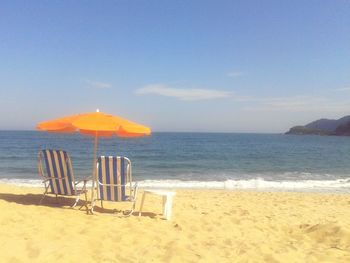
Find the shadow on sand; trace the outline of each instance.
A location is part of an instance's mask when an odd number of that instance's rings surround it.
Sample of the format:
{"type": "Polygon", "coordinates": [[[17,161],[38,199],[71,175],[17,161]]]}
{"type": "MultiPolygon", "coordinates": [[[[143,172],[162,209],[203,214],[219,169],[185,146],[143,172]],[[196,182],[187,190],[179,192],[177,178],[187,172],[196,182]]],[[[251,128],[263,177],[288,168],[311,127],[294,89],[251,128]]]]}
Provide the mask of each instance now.
{"type": "MultiPolygon", "coordinates": [[[[116,208],[115,209],[109,208],[103,208],[99,206],[95,206],[94,209],[94,213],[97,212],[98,214],[115,215],[117,216],[124,217],[123,212],[127,212],[125,210],[121,210],[116,208]]],[[[148,212],[142,212],[141,216],[144,217],[148,217],[153,218],[157,217],[157,215],[156,213],[148,212]]],[[[130,215],[138,217],[139,216],[139,212],[137,211],[135,211],[130,215]]]]}
{"type": "MultiPolygon", "coordinates": [[[[51,196],[47,195],[40,205],[41,197],[42,199],[42,194],[22,194],[4,193],[0,193],[0,200],[3,200],[7,202],[20,204],[23,205],[33,205],[40,206],[53,207],[65,209],[71,209],[71,206],[75,203],[75,198],[58,196],[59,197],[51,196]]],[[[122,215],[122,210],[115,209],[103,208],[99,206],[95,206],[94,211],[100,214],[118,215],[122,215]]],[[[144,217],[157,218],[158,214],[150,212],[142,212],[141,216],[144,217]]],[[[76,207],[78,208],[82,207],[82,210],[85,210],[84,205],[85,207],[85,200],[80,200],[76,207]]],[[[139,212],[137,210],[131,214],[134,216],[139,216],[139,212]]],[[[89,201],[87,205],[89,205],[89,201]]]]}
{"type": "MultiPolygon", "coordinates": [[[[44,195],[40,194],[20,194],[4,193],[0,193],[0,200],[3,200],[8,202],[15,203],[23,205],[31,205],[44,206],[51,207],[70,208],[75,202],[75,198],[58,196],[57,198],[52,196],[47,195],[44,199],[40,205],[40,201],[44,195]]],[[[80,200],[77,205],[78,208],[85,205],[85,201],[81,200],[80,200]]]]}
{"type": "MultiPolygon", "coordinates": [[[[125,212],[128,210],[121,210],[117,208],[109,208],[103,207],[96,205],[94,208],[94,212],[96,212],[99,214],[114,215],[122,217],[124,217],[123,212],[125,212]]],[[[139,216],[146,217],[155,218],[159,215],[158,214],[150,212],[141,212],[143,213],[139,216]]],[[[139,211],[135,211],[130,215],[138,217],[139,215],[139,211]]],[[[115,207],[119,206],[117,205],[119,204],[115,203],[115,207]]]]}

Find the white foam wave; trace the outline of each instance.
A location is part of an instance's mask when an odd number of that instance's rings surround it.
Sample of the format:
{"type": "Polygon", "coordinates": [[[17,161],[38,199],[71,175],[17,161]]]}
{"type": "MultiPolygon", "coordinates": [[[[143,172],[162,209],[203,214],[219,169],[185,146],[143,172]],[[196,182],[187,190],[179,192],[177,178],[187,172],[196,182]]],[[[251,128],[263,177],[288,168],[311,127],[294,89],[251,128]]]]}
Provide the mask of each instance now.
{"type": "Polygon", "coordinates": [[[269,190],[286,191],[319,191],[350,192],[350,178],[331,180],[311,180],[289,181],[268,181],[261,178],[255,178],[257,179],[243,180],[210,181],[189,181],[167,180],[147,180],[139,182],[139,186],[146,188],[160,188],[195,189],[215,189],[238,190],[240,189],[245,190],[260,190],[265,191],[269,190]]]}
{"type": "MultiPolygon", "coordinates": [[[[43,185],[42,180],[32,179],[8,179],[2,178],[4,179],[0,179],[0,184],[7,184],[19,186],[28,187],[43,187],[44,183],[43,185]]],[[[86,186],[91,187],[91,182],[86,184],[88,185],[86,186]]]]}
{"type": "MultiPolygon", "coordinates": [[[[235,190],[247,190],[270,191],[296,191],[315,192],[319,191],[336,192],[350,192],[350,178],[331,180],[308,180],[286,181],[269,181],[262,178],[255,178],[257,179],[241,180],[211,181],[193,181],[171,180],[145,180],[137,182],[140,188],[154,188],[177,189],[212,189],[235,190]]],[[[29,187],[42,187],[43,185],[41,180],[26,179],[0,179],[0,183],[10,184],[29,187]]],[[[89,183],[88,187],[92,185],[89,183]]]]}
{"type": "Polygon", "coordinates": [[[0,179],[0,183],[3,184],[8,184],[20,186],[31,187],[42,187],[43,185],[41,180],[29,179],[10,179],[2,178],[4,179],[0,179]]]}

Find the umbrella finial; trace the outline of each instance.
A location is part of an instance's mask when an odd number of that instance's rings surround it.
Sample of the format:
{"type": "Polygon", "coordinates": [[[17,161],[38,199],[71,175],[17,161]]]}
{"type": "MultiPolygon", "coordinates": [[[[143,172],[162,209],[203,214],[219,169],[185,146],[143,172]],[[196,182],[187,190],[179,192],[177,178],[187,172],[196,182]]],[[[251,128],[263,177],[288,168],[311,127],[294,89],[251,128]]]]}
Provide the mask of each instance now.
{"type": "Polygon", "coordinates": [[[96,109],[96,112],[100,112],[99,109],[96,109]]]}

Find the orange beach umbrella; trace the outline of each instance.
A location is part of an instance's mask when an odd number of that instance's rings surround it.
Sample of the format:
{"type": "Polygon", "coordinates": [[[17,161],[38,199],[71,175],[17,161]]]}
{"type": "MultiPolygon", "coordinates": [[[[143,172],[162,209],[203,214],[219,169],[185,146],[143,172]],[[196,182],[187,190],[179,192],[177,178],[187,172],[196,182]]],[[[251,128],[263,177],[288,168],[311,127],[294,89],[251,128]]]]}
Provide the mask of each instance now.
{"type": "Polygon", "coordinates": [[[122,137],[138,137],[143,136],[150,135],[151,131],[150,128],[144,126],[127,120],[120,117],[107,114],[100,112],[97,109],[97,112],[88,113],[69,116],[64,117],[49,121],[39,123],[36,129],[51,132],[72,132],[79,131],[83,134],[91,135],[99,137],[100,136],[109,136],[116,135],[122,137]]]}
{"type": "Polygon", "coordinates": [[[113,136],[113,135],[121,137],[140,137],[152,134],[150,128],[130,121],[117,116],[107,114],[97,111],[95,112],[68,116],[56,119],[50,121],[42,122],[37,125],[37,129],[43,131],[63,133],[70,133],[79,131],[80,133],[94,136],[94,153],[93,172],[95,176],[95,165],[97,156],[98,137],[113,136]]]}

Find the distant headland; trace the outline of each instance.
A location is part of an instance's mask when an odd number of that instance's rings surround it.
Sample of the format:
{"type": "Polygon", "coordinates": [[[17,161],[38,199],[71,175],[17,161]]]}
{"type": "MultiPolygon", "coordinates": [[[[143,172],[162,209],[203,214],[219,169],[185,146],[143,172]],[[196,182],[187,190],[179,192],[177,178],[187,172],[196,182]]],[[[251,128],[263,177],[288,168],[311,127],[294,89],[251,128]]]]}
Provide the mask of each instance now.
{"type": "Polygon", "coordinates": [[[303,126],[295,126],[291,128],[290,129],[286,134],[303,135],[325,135],[346,136],[350,136],[350,115],[341,118],[337,120],[329,119],[320,119],[312,122],[303,126]]]}

